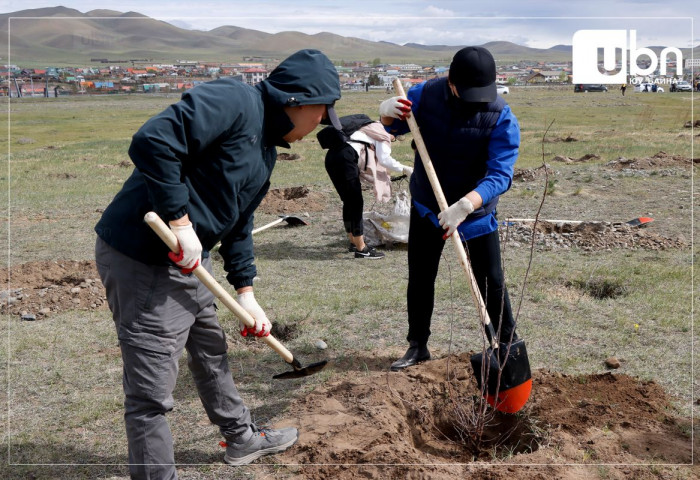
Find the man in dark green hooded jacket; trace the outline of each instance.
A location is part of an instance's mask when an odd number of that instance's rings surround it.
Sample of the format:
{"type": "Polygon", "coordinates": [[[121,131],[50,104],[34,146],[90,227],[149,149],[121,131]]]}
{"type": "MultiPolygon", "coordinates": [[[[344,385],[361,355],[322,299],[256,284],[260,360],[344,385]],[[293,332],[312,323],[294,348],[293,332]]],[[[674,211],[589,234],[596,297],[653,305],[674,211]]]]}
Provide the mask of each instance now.
{"type": "Polygon", "coordinates": [[[188,364],[209,419],[218,426],[226,441],[226,463],[244,465],[263,455],[283,451],[298,440],[296,428],[262,429],[252,423],[249,411],[239,395],[228,368],[226,340],[216,314],[213,295],[191,273],[200,263],[211,272],[209,252],[219,241],[228,282],[236,289],[238,302],[255,318],[255,327],[240,326],[242,335],[268,336],[272,325],[253,295],[253,214],[268,190],[278,146],[286,147],[310,133],[322,122],[341,127],[332,104],[341,97],[337,72],[327,57],[318,50],[302,50],[288,57],[262,82],[253,87],[232,79],[220,79],[200,85],[183,94],[182,99],[147,121],[134,136],[128,152],[136,168],[105,211],[97,226],[96,261],[118,334],[124,367],[123,381],[130,470],[132,478],[167,479],[177,478],[171,433],[164,414],[173,408],[172,394],[183,349],[188,349],[188,364]],[[152,210],[168,223],[180,244],[180,256],[174,256],[143,220],[145,214],[152,210]]]}

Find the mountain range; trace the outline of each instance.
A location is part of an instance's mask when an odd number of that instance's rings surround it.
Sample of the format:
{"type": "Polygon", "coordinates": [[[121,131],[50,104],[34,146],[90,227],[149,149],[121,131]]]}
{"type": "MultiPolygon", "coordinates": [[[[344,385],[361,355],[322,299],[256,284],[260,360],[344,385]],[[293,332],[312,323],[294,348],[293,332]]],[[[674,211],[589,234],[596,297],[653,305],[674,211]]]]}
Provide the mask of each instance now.
{"type": "MultiPolygon", "coordinates": [[[[312,35],[291,31],[272,34],[236,26],[222,26],[209,31],[189,30],[138,13],[99,9],[86,12],[59,6],[0,14],[0,52],[7,52],[8,38],[10,58],[1,62],[30,67],[80,65],[95,63],[92,59],[124,60],[139,59],[162,63],[173,63],[177,60],[195,60],[200,62],[237,63],[248,57],[281,59],[302,48],[314,48],[324,51],[333,61],[371,61],[378,58],[383,62],[408,62],[429,65],[446,65],[460,46],[408,44],[402,45],[383,41],[377,42],[325,32],[312,35]]],[[[540,61],[570,61],[572,46],[558,45],[548,49],[537,49],[502,41],[484,43],[498,61],[508,62],[521,60],[540,61]]]]}

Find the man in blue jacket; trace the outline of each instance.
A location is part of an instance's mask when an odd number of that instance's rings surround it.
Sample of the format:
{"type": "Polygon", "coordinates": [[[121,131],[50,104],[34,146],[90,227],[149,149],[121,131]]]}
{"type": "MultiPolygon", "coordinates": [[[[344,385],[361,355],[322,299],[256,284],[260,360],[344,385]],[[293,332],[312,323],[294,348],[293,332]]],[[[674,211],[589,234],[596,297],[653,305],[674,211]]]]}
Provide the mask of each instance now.
{"type": "Polygon", "coordinates": [[[190,274],[200,263],[211,272],[209,252],[219,241],[227,279],[237,291],[237,301],[255,318],[255,327],[240,326],[242,335],[268,336],[272,325],[253,295],[253,280],[256,275],[252,240],[253,214],[268,190],[277,155],[276,146],[286,147],[308,134],[324,120],[341,129],[333,104],[341,97],[337,71],[327,57],[317,50],[301,50],[283,61],[266,80],[253,87],[232,79],[221,79],[200,85],[185,93],[180,100],[146,122],[134,136],[128,152],[136,168],[106,210],[97,225],[96,261],[114,320],[122,353],[125,417],[131,478],[143,479],[177,479],[171,433],[164,414],[173,408],[173,393],[182,349],[188,349],[188,364],[207,415],[226,439],[226,463],[244,465],[263,455],[284,451],[298,440],[296,428],[262,429],[252,423],[250,414],[237,390],[228,367],[226,340],[216,314],[213,294],[190,274]],[[169,223],[180,244],[180,256],[174,256],[142,219],[151,209],[169,223]]]}
{"type": "Polygon", "coordinates": [[[397,135],[409,132],[405,118],[414,114],[449,206],[441,212],[418,153],[410,185],[412,198],[408,250],[409,277],[407,290],[408,336],[409,347],[405,355],[391,365],[391,370],[397,371],[431,358],[427,346],[434,303],[434,284],[445,240],[456,230],[466,245],[477,282],[495,329],[500,332],[500,342],[515,338],[515,326],[510,303],[502,272],[496,209],[499,196],[510,188],[520,141],[518,121],[504,100],[496,94],[496,64],[489,51],[481,47],[465,47],[456,53],[451,64],[448,77],[429,80],[410,88],[406,97],[393,97],[381,103],[380,112],[382,122],[390,133],[397,135]]]}

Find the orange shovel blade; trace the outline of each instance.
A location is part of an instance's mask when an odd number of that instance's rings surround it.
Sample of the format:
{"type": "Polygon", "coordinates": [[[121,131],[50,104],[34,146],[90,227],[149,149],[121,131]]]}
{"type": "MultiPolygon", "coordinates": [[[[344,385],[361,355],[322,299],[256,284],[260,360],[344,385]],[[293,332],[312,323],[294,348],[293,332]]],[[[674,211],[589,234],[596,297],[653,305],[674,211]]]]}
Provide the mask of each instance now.
{"type": "Polygon", "coordinates": [[[485,397],[487,401],[492,407],[501,412],[508,413],[516,413],[525,405],[530,396],[532,388],[532,379],[530,379],[519,385],[504,391],[500,391],[497,396],[486,393],[485,397]]]}
{"type": "Polygon", "coordinates": [[[626,223],[627,225],[635,227],[636,226],[640,227],[645,225],[653,221],[654,219],[650,217],[639,217],[634,219],[627,222],[626,223]]]}
{"type": "Polygon", "coordinates": [[[470,357],[470,362],[479,388],[489,404],[497,410],[506,413],[515,413],[523,407],[529,398],[532,388],[532,377],[526,347],[523,339],[517,339],[510,344],[500,343],[498,349],[488,348],[486,352],[475,354],[470,357]]]}

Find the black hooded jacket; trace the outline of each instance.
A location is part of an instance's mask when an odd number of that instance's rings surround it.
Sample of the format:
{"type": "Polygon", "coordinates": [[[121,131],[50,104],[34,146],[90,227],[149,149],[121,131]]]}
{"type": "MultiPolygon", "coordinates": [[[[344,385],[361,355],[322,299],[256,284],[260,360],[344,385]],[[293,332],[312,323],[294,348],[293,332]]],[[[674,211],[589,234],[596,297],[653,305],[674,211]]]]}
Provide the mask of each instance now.
{"type": "Polygon", "coordinates": [[[228,281],[236,288],[251,285],[256,274],[252,244],[253,213],[269,189],[271,173],[276,161],[276,146],[290,147],[282,138],[294,127],[282,107],[318,104],[332,104],[341,97],[337,71],[327,57],[318,50],[301,50],[283,61],[266,80],[253,87],[239,81],[225,78],[199,85],[183,94],[182,99],[147,121],[133,137],[128,153],[136,168],[107,208],[95,228],[97,235],[118,251],[138,261],[152,265],[171,265],[167,255],[168,249],[142,219],[152,209],[167,222],[187,214],[202,244],[204,257],[219,242],[228,281]]]}

